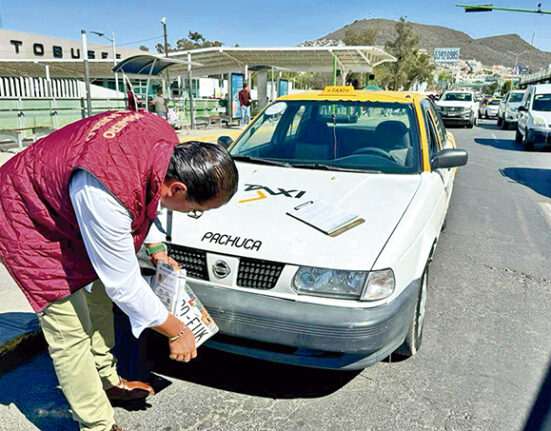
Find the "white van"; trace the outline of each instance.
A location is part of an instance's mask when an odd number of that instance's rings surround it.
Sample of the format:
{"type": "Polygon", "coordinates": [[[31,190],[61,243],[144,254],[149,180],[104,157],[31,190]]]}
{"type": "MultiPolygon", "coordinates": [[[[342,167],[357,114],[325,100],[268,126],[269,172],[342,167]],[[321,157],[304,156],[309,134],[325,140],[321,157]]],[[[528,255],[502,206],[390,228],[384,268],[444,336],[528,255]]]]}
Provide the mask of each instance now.
{"type": "Polygon", "coordinates": [[[523,143],[528,150],[533,149],[534,145],[541,143],[546,144],[551,142],[551,84],[538,84],[529,86],[518,109],[518,120],[515,139],[517,143],[523,143]]]}

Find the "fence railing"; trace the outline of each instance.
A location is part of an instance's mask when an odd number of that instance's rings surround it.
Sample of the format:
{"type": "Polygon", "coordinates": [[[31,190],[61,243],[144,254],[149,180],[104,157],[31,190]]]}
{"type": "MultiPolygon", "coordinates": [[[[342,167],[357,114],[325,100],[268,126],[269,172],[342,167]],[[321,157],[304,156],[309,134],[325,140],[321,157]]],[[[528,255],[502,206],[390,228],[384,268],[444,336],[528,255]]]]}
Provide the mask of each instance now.
{"type": "MultiPolygon", "coordinates": [[[[23,140],[27,138],[35,138],[38,131],[55,130],[86,117],[86,100],[82,98],[46,98],[19,97],[15,98],[0,98],[0,141],[8,139],[16,140],[21,150],[23,140]]],[[[211,118],[220,116],[221,103],[219,99],[194,99],[194,112],[195,118],[211,118]]],[[[92,115],[110,110],[117,110],[126,109],[127,103],[126,98],[93,98],[91,102],[92,115]]],[[[169,108],[174,109],[180,123],[191,124],[190,99],[172,99],[167,102],[169,108]]]]}

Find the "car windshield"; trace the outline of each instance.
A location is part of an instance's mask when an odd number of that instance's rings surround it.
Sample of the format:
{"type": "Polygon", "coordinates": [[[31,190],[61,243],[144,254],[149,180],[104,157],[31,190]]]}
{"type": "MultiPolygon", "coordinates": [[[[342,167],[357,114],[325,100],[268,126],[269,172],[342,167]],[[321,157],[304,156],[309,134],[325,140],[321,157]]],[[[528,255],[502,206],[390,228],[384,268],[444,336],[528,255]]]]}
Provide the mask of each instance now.
{"type": "Polygon", "coordinates": [[[469,93],[446,93],[441,100],[450,101],[457,101],[468,102],[472,101],[472,95],[469,93]]]}
{"type": "Polygon", "coordinates": [[[532,108],[535,111],[551,111],[551,94],[536,94],[534,97],[532,108]]]}
{"type": "Polygon", "coordinates": [[[524,93],[512,93],[508,101],[511,102],[515,103],[516,102],[521,102],[521,101],[523,97],[524,93]]]}
{"type": "Polygon", "coordinates": [[[418,133],[412,104],[381,102],[279,101],[269,106],[256,120],[230,150],[230,154],[237,160],[261,162],[293,167],[317,169],[374,171],[389,173],[419,173],[420,164],[418,133]]]}
{"type": "Polygon", "coordinates": [[[500,104],[500,100],[496,99],[491,101],[487,104],[492,105],[498,105],[500,104]]]}

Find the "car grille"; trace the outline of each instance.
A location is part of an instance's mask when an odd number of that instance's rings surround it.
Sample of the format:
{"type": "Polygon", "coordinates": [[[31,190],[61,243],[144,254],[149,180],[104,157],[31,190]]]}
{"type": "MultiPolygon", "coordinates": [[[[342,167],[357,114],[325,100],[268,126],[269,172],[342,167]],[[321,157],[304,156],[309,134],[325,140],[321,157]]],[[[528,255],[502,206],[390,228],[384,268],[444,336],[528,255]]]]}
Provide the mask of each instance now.
{"type": "Polygon", "coordinates": [[[209,278],[206,260],[206,251],[201,250],[169,244],[167,244],[168,250],[168,254],[178,262],[182,267],[186,269],[187,274],[189,277],[203,280],[209,280],[209,278]]]}
{"type": "Polygon", "coordinates": [[[241,258],[240,261],[237,282],[238,286],[260,289],[272,289],[276,284],[283,269],[284,265],[280,263],[246,258],[241,258]]]}
{"type": "MultiPolygon", "coordinates": [[[[276,262],[241,257],[238,270],[237,285],[243,287],[268,290],[274,288],[281,274],[284,264],[276,262]]],[[[209,280],[206,255],[205,251],[197,249],[175,245],[168,243],[168,254],[176,260],[181,265],[185,268],[189,277],[202,280],[209,280]]]]}

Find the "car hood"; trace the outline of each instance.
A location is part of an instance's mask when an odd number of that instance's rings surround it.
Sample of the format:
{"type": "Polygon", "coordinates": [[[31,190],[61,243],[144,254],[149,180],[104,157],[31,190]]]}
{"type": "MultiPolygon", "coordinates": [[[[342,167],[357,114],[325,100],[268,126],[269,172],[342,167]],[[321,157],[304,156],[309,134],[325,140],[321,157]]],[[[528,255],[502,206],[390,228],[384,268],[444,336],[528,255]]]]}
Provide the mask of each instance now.
{"type": "Polygon", "coordinates": [[[471,107],[473,103],[473,102],[452,101],[438,101],[437,104],[437,106],[450,106],[471,107]]]}
{"type": "Polygon", "coordinates": [[[421,182],[421,175],[397,175],[344,172],[280,167],[237,162],[240,177],[238,191],[229,203],[219,209],[208,211],[200,219],[193,219],[182,213],[173,213],[172,241],[176,244],[217,253],[295,264],[341,269],[371,269],[377,258],[414,196],[421,182]],[[365,222],[335,237],[331,237],[285,214],[305,202],[320,199],[324,200],[363,218],[365,222]]]}
{"type": "Polygon", "coordinates": [[[506,105],[508,109],[514,108],[518,108],[519,107],[521,103],[519,102],[508,102],[506,105]]]}
{"type": "Polygon", "coordinates": [[[542,118],[546,121],[547,125],[550,125],[551,123],[551,112],[549,111],[537,111],[533,110],[532,113],[533,116],[542,118]]]}

